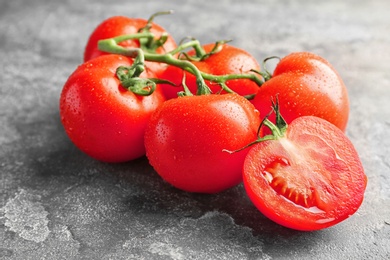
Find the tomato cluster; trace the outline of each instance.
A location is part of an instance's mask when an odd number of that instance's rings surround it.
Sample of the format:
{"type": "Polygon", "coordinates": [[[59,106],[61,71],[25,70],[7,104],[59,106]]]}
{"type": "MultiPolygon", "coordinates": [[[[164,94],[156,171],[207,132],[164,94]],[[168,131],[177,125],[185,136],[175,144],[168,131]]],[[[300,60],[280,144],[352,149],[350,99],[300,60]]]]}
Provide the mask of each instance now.
{"type": "Polygon", "coordinates": [[[201,45],[196,39],[178,44],[161,26],[153,22],[154,15],[148,20],[115,16],[103,21],[92,33],[85,47],[84,62],[70,75],[63,88],[60,98],[60,112],[62,124],[71,141],[81,150],[93,158],[106,162],[126,162],[146,155],[156,172],[167,182],[175,187],[189,192],[216,193],[233,187],[242,182],[249,197],[262,213],[277,223],[290,228],[300,230],[317,230],[337,224],[357,211],[362,202],[367,180],[358,155],[351,142],[344,133],[348,121],[349,105],[347,90],[340,76],[330,63],[318,55],[306,52],[291,53],[280,60],[273,73],[262,70],[257,60],[246,51],[224,42],[201,45]]]}

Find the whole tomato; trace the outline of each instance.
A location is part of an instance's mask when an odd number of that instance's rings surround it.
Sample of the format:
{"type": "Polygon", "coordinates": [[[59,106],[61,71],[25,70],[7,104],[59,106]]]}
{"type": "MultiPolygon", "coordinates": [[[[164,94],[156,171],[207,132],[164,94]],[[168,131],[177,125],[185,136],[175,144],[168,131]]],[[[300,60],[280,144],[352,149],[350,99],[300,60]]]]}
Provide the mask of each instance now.
{"type": "MultiPolygon", "coordinates": [[[[133,60],[124,56],[111,54],[102,56],[86,62],[77,68],[70,76],[64,86],[60,98],[60,110],[61,120],[67,134],[73,143],[81,150],[93,158],[107,162],[125,162],[145,155],[144,140],[144,131],[151,115],[166,99],[158,89],[148,96],[140,96],[123,87],[116,74],[116,69],[121,66],[129,66],[133,65],[133,60]]],[[[152,71],[141,73],[142,77],[155,77],[152,71]]]]}
{"type": "Polygon", "coordinates": [[[188,96],[167,100],[152,116],[145,133],[145,140],[146,154],[150,163],[161,177],[166,181],[177,188],[190,192],[209,193],[215,193],[233,187],[242,181],[242,167],[248,148],[234,153],[226,152],[239,149],[256,139],[259,125],[259,113],[248,100],[236,94],[226,94],[222,95],[212,94],[210,95],[188,96]]]}
{"type": "MultiPolygon", "coordinates": [[[[220,50],[204,59],[199,61],[191,61],[200,71],[209,74],[219,76],[219,75],[251,73],[250,70],[260,70],[260,66],[253,56],[244,50],[227,44],[223,44],[219,46],[220,50]]],[[[167,84],[160,84],[167,99],[178,97],[178,92],[183,91],[182,81],[185,76],[185,83],[191,92],[195,94],[197,89],[196,77],[192,74],[184,71],[180,68],[173,66],[169,66],[160,77],[175,84],[177,87],[167,84]]],[[[256,94],[259,87],[255,82],[249,79],[236,79],[234,80],[227,80],[226,85],[233,91],[243,96],[256,94]]],[[[206,79],[205,81],[212,93],[218,93],[221,91],[221,87],[216,83],[206,79]]],[[[213,50],[215,43],[203,45],[204,52],[208,53],[213,50]]],[[[190,50],[187,54],[187,56],[195,56],[195,50],[190,50]]],[[[226,93],[224,90],[222,93],[226,93]]]]}
{"type": "Polygon", "coordinates": [[[349,102],[347,90],[340,76],[330,63],[321,57],[312,53],[304,52],[297,52],[284,57],[277,65],[271,79],[267,81],[261,86],[252,102],[262,115],[269,113],[271,106],[271,99],[277,96],[280,102],[280,112],[288,123],[301,116],[316,116],[325,119],[345,132],[349,115],[349,102]]]}
{"type": "MultiPolygon", "coordinates": [[[[100,51],[98,48],[98,41],[123,35],[128,35],[137,33],[148,24],[148,20],[137,18],[131,18],[123,16],[113,16],[100,23],[94,30],[90,36],[85,48],[84,57],[84,62],[94,58],[108,53],[100,51]]],[[[159,54],[163,54],[175,49],[177,47],[173,38],[169,35],[167,35],[167,39],[163,45],[155,49],[147,49],[147,46],[143,46],[145,51],[151,51],[159,54]]],[[[146,62],[145,65],[147,70],[151,70],[157,77],[166,68],[165,64],[153,62],[146,62]]],[[[166,33],[165,29],[155,23],[151,23],[151,27],[147,30],[155,35],[155,40],[160,38],[164,32],[166,33]]],[[[137,39],[132,40],[127,40],[120,43],[119,45],[129,48],[140,48],[142,43],[137,39]]]]}

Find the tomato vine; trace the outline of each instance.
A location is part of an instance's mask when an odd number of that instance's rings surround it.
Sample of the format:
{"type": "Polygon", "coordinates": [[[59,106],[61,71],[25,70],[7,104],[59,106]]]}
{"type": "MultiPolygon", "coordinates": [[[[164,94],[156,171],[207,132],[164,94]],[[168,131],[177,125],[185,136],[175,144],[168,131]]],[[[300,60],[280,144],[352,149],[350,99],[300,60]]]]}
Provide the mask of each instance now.
{"type": "MultiPolygon", "coordinates": [[[[255,74],[251,73],[239,74],[215,75],[205,73],[199,70],[194,64],[190,62],[190,58],[184,59],[174,57],[177,54],[188,48],[192,48],[196,51],[197,59],[204,59],[213,54],[218,52],[218,46],[225,43],[225,41],[220,41],[215,43],[215,47],[212,52],[206,53],[202,48],[198,40],[193,40],[179,45],[176,49],[164,54],[157,54],[141,48],[126,48],[119,45],[120,42],[131,39],[153,39],[154,35],[148,32],[146,33],[140,33],[129,35],[123,35],[108,39],[100,40],[98,43],[98,48],[102,51],[117,54],[119,54],[134,58],[138,57],[139,61],[149,61],[163,63],[180,68],[196,76],[198,89],[196,95],[212,94],[204,80],[208,80],[221,86],[222,89],[229,93],[235,92],[229,88],[225,83],[230,80],[247,79],[254,81],[259,87],[265,82],[255,74]]],[[[258,74],[263,75],[261,71],[256,71],[258,74]]]]}

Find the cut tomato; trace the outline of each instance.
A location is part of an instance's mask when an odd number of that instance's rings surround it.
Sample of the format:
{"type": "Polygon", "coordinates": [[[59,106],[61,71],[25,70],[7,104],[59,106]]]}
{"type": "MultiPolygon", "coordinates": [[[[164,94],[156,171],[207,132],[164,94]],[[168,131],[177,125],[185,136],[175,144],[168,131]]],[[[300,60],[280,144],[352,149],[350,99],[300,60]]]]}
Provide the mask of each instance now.
{"type": "Polygon", "coordinates": [[[243,169],[243,180],[248,195],[257,208],[266,216],[277,223],[289,228],[306,231],[322,229],[336,224],[347,218],[357,211],[362,202],[367,180],[361,162],[353,145],[341,130],[330,123],[320,118],[311,116],[299,117],[291,123],[283,134],[273,139],[260,142],[253,146],[246,157],[243,169]]]}

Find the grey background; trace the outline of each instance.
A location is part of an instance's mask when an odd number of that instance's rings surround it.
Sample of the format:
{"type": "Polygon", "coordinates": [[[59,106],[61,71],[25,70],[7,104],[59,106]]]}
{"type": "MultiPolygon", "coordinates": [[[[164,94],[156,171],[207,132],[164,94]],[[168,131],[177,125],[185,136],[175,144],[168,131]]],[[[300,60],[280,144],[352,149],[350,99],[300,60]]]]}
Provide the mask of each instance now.
{"type": "Polygon", "coordinates": [[[205,0],[189,1],[149,1],[25,0],[0,0],[0,259],[387,259],[390,255],[390,180],[389,138],[390,117],[390,2],[386,0],[370,1],[302,1],[205,0]],[[293,51],[310,51],[321,55],[333,64],[344,80],[350,94],[351,112],[347,133],[358,150],[369,180],[364,202],[358,212],[347,220],[331,228],[316,232],[297,232],[274,224],[257,211],[247,198],[241,185],[217,195],[188,194],[175,189],[162,181],[143,158],[132,162],[114,165],[97,162],[78,151],[68,139],[59,121],[58,102],[61,89],[68,76],[82,61],[83,50],[90,33],[101,20],[114,15],[147,18],[155,11],[174,9],[174,15],[159,17],[156,21],[178,40],[191,34],[203,43],[224,39],[232,39],[235,46],[245,49],[260,61],[271,55],[284,56],[293,51]]]}

